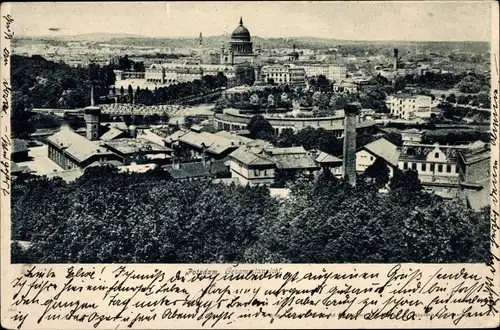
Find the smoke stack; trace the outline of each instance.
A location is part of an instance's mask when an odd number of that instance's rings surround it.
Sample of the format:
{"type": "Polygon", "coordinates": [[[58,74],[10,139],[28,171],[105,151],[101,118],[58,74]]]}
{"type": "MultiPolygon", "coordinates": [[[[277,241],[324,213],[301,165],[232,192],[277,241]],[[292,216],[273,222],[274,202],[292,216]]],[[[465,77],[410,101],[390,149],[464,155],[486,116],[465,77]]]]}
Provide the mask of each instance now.
{"type": "Polygon", "coordinates": [[[394,50],[394,61],[393,68],[394,66],[394,71],[397,71],[398,67],[398,50],[396,47],[394,50]]]}
{"type": "Polygon", "coordinates": [[[95,106],[94,95],[94,86],[95,85],[91,84],[91,97],[90,95],[91,101],[91,107],[94,107],[95,106]]]}
{"type": "Polygon", "coordinates": [[[359,106],[356,104],[349,104],[344,108],[345,116],[344,136],[343,153],[343,176],[348,182],[351,186],[355,186],[356,182],[356,117],[359,111],[359,106]]]}

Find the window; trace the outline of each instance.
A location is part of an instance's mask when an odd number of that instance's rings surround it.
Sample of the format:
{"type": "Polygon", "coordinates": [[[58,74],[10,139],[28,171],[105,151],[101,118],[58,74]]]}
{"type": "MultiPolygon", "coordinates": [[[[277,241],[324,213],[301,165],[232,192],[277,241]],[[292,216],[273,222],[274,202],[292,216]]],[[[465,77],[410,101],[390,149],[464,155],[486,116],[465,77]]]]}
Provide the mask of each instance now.
{"type": "Polygon", "coordinates": [[[457,165],[455,168],[455,173],[459,173],[459,169],[457,165]]]}
{"type": "Polygon", "coordinates": [[[426,164],[424,163],[422,164],[421,165],[421,169],[422,171],[426,171],[427,169],[426,168],[426,164]]]}
{"type": "Polygon", "coordinates": [[[451,172],[451,165],[447,165],[446,168],[446,172],[449,173],[451,172]]]}
{"type": "Polygon", "coordinates": [[[438,172],[443,172],[443,166],[444,165],[440,164],[438,166],[438,172]]]}
{"type": "Polygon", "coordinates": [[[372,161],[373,160],[373,156],[370,156],[370,160],[372,161]]]}
{"type": "Polygon", "coordinates": [[[255,176],[259,176],[260,175],[260,171],[258,170],[254,170],[254,174],[255,176]]]}
{"type": "Polygon", "coordinates": [[[412,163],[412,167],[411,165],[412,170],[417,170],[417,163],[412,163]]]}
{"type": "Polygon", "coordinates": [[[439,158],[439,154],[437,151],[434,155],[435,158],[439,158]]]}
{"type": "Polygon", "coordinates": [[[408,163],[406,162],[404,162],[403,167],[404,170],[407,170],[408,168],[408,163]]]}
{"type": "Polygon", "coordinates": [[[430,171],[433,172],[435,171],[435,165],[434,164],[430,164],[430,171]]]}

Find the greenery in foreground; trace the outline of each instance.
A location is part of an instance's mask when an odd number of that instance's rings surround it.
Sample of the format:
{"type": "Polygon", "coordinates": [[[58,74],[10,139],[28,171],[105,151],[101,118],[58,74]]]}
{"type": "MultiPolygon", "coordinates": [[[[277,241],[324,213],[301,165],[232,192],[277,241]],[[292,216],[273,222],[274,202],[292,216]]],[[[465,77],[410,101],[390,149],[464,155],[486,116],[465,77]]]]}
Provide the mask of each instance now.
{"type": "Polygon", "coordinates": [[[488,253],[488,208],[476,213],[457,202],[447,202],[423,191],[414,172],[397,172],[389,184],[389,193],[379,193],[377,189],[387,181],[360,179],[357,186],[353,188],[325,173],[314,180],[300,179],[291,186],[291,198],[282,200],[273,198],[266,187],[246,187],[211,183],[207,181],[173,181],[159,170],[144,174],[126,174],[109,167],[89,169],[78,181],[68,184],[59,179],[49,179],[42,177],[30,177],[14,181],[12,201],[12,239],[32,241],[31,247],[24,251],[17,244],[13,244],[12,262],[63,263],[197,263],[225,262],[278,263],[413,262],[484,262],[488,253]]]}

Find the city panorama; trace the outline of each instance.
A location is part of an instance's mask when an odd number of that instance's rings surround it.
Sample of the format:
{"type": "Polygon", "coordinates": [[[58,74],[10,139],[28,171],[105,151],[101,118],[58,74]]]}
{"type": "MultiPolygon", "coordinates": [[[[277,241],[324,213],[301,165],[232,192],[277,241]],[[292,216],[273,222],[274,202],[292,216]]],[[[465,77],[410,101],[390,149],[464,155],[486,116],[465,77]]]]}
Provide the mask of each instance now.
{"type": "Polygon", "coordinates": [[[11,118],[11,263],[477,263],[486,262],[489,253],[491,78],[489,4],[453,3],[393,3],[392,9],[369,3],[212,3],[152,3],[144,4],[115,4],[113,16],[105,3],[88,4],[12,3],[13,31],[11,66],[12,103],[11,118]],[[409,15],[403,23],[399,16],[418,7],[427,17],[409,15]],[[59,15],[50,14],[55,5],[59,15]]]}

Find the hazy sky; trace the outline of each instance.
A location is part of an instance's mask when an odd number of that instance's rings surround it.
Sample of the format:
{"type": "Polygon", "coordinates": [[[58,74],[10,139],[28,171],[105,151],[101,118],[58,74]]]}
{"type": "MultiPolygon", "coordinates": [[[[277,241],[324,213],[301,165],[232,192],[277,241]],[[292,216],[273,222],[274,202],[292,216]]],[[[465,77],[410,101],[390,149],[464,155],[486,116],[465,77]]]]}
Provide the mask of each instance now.
{"type": "Polygon", "coordinates": [[[355,1],[343,2],[166,2],[106,2],[94,3],[87,2],[73,3],[12,3],[11,14],[15,20],[14,30],[17,35],[65,35],[95,33],[125,33],[159,37],[186,36],[197,36],[201,31],[205,36],[220,35],[226,30],[230,33],[238,25],[239,17],[243,16],[244,24],[253,35],[264,37],[312,36],[339,39],[362,40],[410,40],[449,41],[456,40],[487,41],[491,40],[491,0],[470,2],[464,1],[442,2],[359,2],[355,1]],[[61,28],[58,32],[49,31],[49,28],[61,28]]]}

